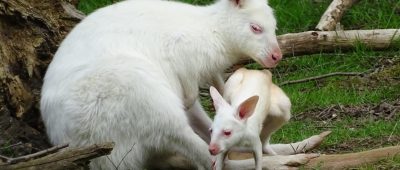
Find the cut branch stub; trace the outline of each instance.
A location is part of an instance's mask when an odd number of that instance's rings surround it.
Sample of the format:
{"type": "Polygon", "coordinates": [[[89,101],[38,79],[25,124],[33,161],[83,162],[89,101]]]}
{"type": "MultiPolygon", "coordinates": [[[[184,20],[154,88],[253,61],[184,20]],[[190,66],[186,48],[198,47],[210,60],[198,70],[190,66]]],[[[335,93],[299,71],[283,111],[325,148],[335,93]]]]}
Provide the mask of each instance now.
{"type": "Polygon", "coordinates": [[[360,0],[333,0],[325,12],[322,16],[319,22],[316,27],[316,30],[325,31],[334,31],[336,27],[337,23],[339,23],[341,19],[344,14],[353,4],[358,2],[360,0]]]}

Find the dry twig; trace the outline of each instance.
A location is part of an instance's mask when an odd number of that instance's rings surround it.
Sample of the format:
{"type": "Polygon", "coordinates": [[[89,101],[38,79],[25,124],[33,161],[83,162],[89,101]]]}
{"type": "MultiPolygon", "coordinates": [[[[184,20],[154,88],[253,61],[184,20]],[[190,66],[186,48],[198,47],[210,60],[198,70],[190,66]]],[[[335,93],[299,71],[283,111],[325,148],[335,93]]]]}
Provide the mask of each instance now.
{"type": "Polygon", "coordinates": [[[13,158],[9,158],[5,156],[1,156],[1,159],[3,159],[9,164],[14,164],[20,162],[25,161],[39,157],[41,157],[56,152],[61,149],[64,148],[68,147],[68,144],[66,144],[64,145],[54,146],[54,147],[44,150],[31,154],[19,157],[13,158]]]}
{"type": "Polygon", "coordinates": [[[367,72],[333,72],[335,73],[330,73],[322,75],[311,77],[310,77],[303,79],[287,81],[283,82],[279,84],[281,86],[291,84],[301,83],[310,81],[322,79],[335,76],[360,76],[365,74],[367,72]]]}

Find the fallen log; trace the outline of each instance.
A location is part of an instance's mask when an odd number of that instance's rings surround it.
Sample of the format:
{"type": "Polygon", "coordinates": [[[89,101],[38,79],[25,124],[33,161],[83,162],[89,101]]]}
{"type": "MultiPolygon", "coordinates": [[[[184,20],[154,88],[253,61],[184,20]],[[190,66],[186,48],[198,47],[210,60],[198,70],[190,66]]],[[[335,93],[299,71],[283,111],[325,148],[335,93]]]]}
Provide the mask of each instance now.
{"type": "MultiPolygon", "coordinates": [[[[316,158],[312,159],[305,165],[306,169],[311,169],[315,168],[322,169],[342,169],[358,167],[365,164],[377,162],[384,159],[391,158],[396,156],[400,156],[400,145],[396,146],[387,147],[376,149],[365,151],[355,153],[339,154],[326,155],[322,155],[316,158]]],[[[252,154],[248,153],[230,153],[229,156],[230,159],[239,160],[252,158],[252,154]]]]}
{"type": "MultiPolygon", "coordinates": [[[[296,33],[290,33],[278,36],[278,42],[284,56],[289,57],[313,54],[320,53],[324,53],[335,52],[336,50],[340,50],[344,52],[355,49],[361,44],[372,50],[384,50],[389,48],[393,48],[400,49],[400,29],[376,29],[374,30],[358,30],[336,31],[311,31],[296,33]]],[[[238,66],[254,62],[248,59],[243,59],[236,65],[238,66]]]]}
{"type": "Polygon", "coordinates": [[[371,49],[376,50],[382,50],[387,48],[392,47],[400,48],[400,43],[396,43],[396,41],[400,40],[400,29],[376,29],[374,30],[358,30],[336,31],[310,31],[298,33],[291,33],[278,36],[278,40],[283,53],[283,54],[295,56],[296,55],[309,54],[313,54],[323,52],[332,52],[338,49],[345,50],[355,49],[360,43],[371,49]]]}
{"type": "Polygon", "coordinates": [[[339,23],[341,19],[344,14],[353,4],[358,2],[360,0],[333,0],[332,2],[322,16],[319,22],[316,27],[316,30],[323,31],[331,31],[338,30],[337,28],[336,30],[337,23],[339,23]]]}
{"type": "Polygon", "coordinates": [[[54,153],[49,154],[45,156],[37,158],[32,158],[34,157],[28,155],[22,157],[31,158],[33,159],[25,159],[11,158],[11,160],[24,160],[22,161],[14,162],[12,161],[0,162],[0,169],[4,170],[15,169],[24,169],[35,170],[50,169],[54,170],[75,169],[87,169],[89,162],[91,159],[110,154],[114,146],[114,143],[106,143],[102,144],[96,144],[88,147],[78,148],[68,148],[64,150],[54,153]]]}

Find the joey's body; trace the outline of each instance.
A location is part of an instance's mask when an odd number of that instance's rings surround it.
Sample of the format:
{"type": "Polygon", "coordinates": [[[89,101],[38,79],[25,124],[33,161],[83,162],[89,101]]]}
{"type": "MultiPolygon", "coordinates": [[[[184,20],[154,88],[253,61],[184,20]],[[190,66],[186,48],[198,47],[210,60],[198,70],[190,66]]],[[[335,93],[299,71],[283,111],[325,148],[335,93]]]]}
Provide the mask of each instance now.
{"type": "Polygon", "coordinates": [[[263,151],[268,154],[274,155],[278,154],[272,148],[269,143],[270,136],[285,123],[290,119],[290,110],[291,104],[289,99],[283,91],[279,87],[272,83],[272,74],[267,70],[262,71],[254,70],[248,70],[243,68],[234,72],[227,81],[224,87],[224,99],[220,98],[216,92],[212,95],[215,101],[223,100],[215,103],[217,110],[217,114],[212,125],[212,136],[209,148],[211,153],[218,154],[216,164],[217,169],[222,169],[223,165],[223,161],[227,151],[234,146],[239,146],[245,150],[249,150],[253,152],[256,160],[256,168],[261,169],[260,161],[263,151]],[[253,101],[254,109],[247,109],[242,105],[255,96],[259,99],[257,101],[253,101]],[[230,135],[220,135],[228,130],[230,135]],[[243,112],[243,110],[248,112],[243,112]]]}

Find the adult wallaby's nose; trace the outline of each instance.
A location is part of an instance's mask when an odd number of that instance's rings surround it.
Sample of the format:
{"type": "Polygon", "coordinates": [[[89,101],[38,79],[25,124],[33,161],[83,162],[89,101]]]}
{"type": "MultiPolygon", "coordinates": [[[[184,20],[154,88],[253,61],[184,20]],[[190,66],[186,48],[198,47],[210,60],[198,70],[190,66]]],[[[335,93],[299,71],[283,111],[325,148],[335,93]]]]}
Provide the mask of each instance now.
{"type": "Polygon", "coordinates": [[[273,61],[278,62],[282,59],[282,53],[279,47],[275,48],[272,52],[271,59],[272,57],[273,61]]]}
{"type": "Polygon", "coordinates": [[[219,147],[218,149],[217,145],[213,144],[210,144],[209,147],[209,151],[211,155],[217,155],[219,151],[219,147]]]}
{"type": "Polygon", "coordinates": [[[262,62],[263,66],[268,67],[266,68],[271,68],[276,67],[276,66],[282,58],[282,53],[279,47],[275,47],[275,49],[274,47],[262,62]]]}

